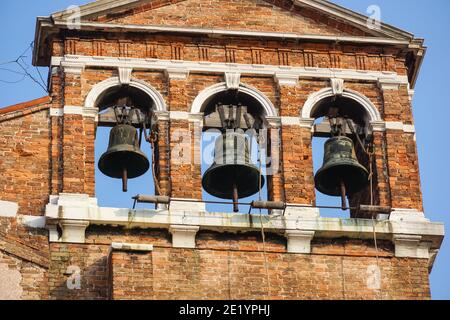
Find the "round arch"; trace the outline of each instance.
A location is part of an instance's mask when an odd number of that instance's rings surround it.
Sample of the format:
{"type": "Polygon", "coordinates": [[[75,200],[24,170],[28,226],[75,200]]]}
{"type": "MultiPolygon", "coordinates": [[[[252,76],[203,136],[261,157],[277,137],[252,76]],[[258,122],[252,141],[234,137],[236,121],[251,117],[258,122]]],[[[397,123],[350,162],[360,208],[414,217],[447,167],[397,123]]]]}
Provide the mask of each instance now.
{"type": "MultiPolygon", "coordinates": [[[[162,95],[153,87],[144,81],[138,79],[132,78],[128,85],[142,91],[146,94],[153,100],[155,107],[155,111],[167,111],[166,103],[162,95]]],[[[96,108],[95,104],[99,97],[108,89],[122,85],[118,77],[111,77],[97,84],[93,87],[89,93],[86,98],[84,108],[96,108]]]]}
{"type": "MultiPolygon", "coordinates": [[[[244,84],[240,84],[239,88],[239,92],[246,94],[252,97],[258,101],[262,107],[264,111],[264,115],[267,117],[273,117],[277,116],[277,111],[272,103],[262,92],[257,89],[250,86],[244,84]]],[[[200,92],[198,96],[193,101],[191,109],[191,113],[201,113],[206,101],[213,96],[218,93],[223,92],[229,90],[225,82],[223,82],[211,86],[207,88],[200,92]]]]}
{"type": "MultiPolygon", "coordinates": [[[[381,116],[378,110],[375,106],[370,100],[370,99],[356,91],[348,89],[344,89],[341,97],[347,98],[353,100],[363,107],[367,114],[369,118],[369,122],[381,121],[381,116]]],[[[312,114],[316,105],[322,100],[331,97],[335,96],[335,94],[331,88],[324,88],[317,92],[311,94],[305,103],[302,109],[301,118],[308,119],[312,118],[312,114]]]]}

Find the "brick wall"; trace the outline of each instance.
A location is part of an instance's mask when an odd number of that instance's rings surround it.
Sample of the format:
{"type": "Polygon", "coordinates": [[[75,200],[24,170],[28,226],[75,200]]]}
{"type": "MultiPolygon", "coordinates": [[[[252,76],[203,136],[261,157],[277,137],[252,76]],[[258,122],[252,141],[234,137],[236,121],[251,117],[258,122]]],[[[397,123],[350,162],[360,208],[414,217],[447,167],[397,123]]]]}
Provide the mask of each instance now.
{"type": "Polygon", "coordinates": [[[312,244],[312,255],[286,254],[285,238],[274,234],[266,234],[266,251],[264,255],[260,232],[236,235],[227,233],[200,232],[197,238],[197,249],[179,249],[171,247],[169,234],[165,231],[96,227],[89,227],[88,232],[88,243],[84,245],[64,244],[51,245],[52,266],[49,273],[50,297],[60,299],[105,299],[109,297],[115,299],[307,299],[395,299],[430,299],[428,280],[428,259],[400,259],[393,256],[391,243],[379,241],[379,266],[381,273],[381,289],[373,286],[373,271],[377,266],[377,258],[371,241],[315,239],[312,244]],[[110,251],[111,241],[117,242],[154,244],[153,252],[110,251]],[[68,266],[80,266],[81,286],[78,290],[67,289],[68,266]],[[112,296],[107,295],[110,289],[112,296]]]}

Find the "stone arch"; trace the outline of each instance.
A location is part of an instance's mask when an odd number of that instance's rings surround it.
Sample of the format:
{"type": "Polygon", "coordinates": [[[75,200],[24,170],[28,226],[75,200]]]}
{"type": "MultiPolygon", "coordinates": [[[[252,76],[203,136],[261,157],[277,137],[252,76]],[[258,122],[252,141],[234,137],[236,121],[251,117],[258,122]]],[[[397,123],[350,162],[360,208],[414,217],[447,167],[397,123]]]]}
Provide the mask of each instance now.
{"type": "MultiPolygon", "coordinates": [[[[208,100],[209,99],[218,93],[223,92],[229,90],[225,82],[223,82],[211,86],[207,88],[200,92],[198,96],[193,101],[191,109],[191,113],[199,113],[203,112],[203,108],[208,100]]],[[[239,84],[239,91],[252,97],[258,101],[262,107],[266,117],[273,117],[277,116],[277,112],[273,104],[262,92],[257,89],[250,86],[243,84],[239,84]]]]}
{"type": "MultiPolygon", "coordinates": [[[[375,106],[367,97],[356,91],[348,89],[344,89],[342,95],[343,98],[351,99],[359,104],[363,109],[366,113],[368,117],[368,122],[370,123],[382,120],[379,110],[375,106]]],[[[306,119],[313,118],[312,114],[317,104],[324,99],[335,96],[332,87],[328,88],[325,88],[315,93],[311,94],[305,103],[302,109],[301,118],[306,119]]]]}
{"type": "MultiPolygon", "coordinates": [[[[140,90],[149,96],[153,100],[155,108],[157,112],[167,111],[166,103],[163,97],[155,88],[144,81],[133,78],[132,77],[128,85],[140,90]]],[[[91,90],[86,98],[84,108],[95,108],[96,102],[101,95],[107,90],[122,85],[118,77],[111,77],[95,85],[91,90]]]]}

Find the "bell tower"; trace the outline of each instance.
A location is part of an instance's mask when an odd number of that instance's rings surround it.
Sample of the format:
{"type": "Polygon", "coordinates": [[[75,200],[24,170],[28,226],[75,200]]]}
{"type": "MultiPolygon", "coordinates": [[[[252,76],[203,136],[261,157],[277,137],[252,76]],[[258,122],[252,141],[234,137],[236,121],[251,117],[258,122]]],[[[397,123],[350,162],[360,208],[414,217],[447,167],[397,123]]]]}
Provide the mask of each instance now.
{"type": "MultiPolygon", "coordinates": [[[[41,284],[50,298],[67,299],[430,299],[429,274],[444,236],[444,225],[427,220],[423,208],[411,101],[420,66],[426,50],[422,40],[409,33],[383,24],[377,29],[367,27],[367,18],[330,2],[242,0],[126,1],[100,0],[80,7],[80,21],[73,27],[70,12],[62,11],[37,20],[34,65],[50,67],[50,96],[45,108],[48,129],[48,194],[44,203],[29,209],[44,222],[40,230],[48,230],[48,268],[42,271],[48,280],[41,284]],[[113,179],[121,179],[124,192],[145,172],[152,173],[147,185],[118,209],[99,205],[103,190],[96,189],[95,170],[113,179]],[[111,127],[109,145],[104,144],[100,161],[95,161],[95,140],[100,127],[111,127]],[[323,162],[320,170],[314,170],[313,158],[318,156],[312,142],[325,137],[323,162]],[[319,192],[339,199],[339,205],[331,206],[321,202],[319,192]],[[74,269],[80,286],[65,286],[74,269]],[[323,209],[336,210],[333,219],[322,216],[323,209]],[[144,152],[144,144],[151,144],[151,152],[144,152]]],[[[28,202],[26,195],[17,205],[21,208],[28,202]]],[[[27,170],[42,170],[31,165],[27,170]]]]}

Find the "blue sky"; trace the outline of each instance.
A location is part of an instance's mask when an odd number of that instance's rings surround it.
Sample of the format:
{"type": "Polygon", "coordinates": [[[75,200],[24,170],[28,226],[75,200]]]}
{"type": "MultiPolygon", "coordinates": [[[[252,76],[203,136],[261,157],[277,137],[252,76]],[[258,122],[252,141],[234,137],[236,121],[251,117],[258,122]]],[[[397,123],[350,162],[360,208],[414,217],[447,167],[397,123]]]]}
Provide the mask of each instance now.
{"type": "MultiPolygon", "coordinates": [[[[378,5],[381,10],[381,20],[415,34],[418,37],[425,38],[428,51],[415,89],[416,93],[413,102],[421,176],[422,188],[424,199],[425,213],[430,220],[444,222],[447,228],[450,224],[450,200],[449,192],[450,170],[448,164],[450,157],[448,131],[450,118],[449,103],[449,81],[446,77],[450,72],[450,60],[447,56],[450,51],[450,44],[448,32],[448,14],[450,10],[450,2],[446,0],[435,0],[431,1],[415,0],[334,0],[334,2],[361,13],[366,13],[367,8],[372,5],[378,5]]],[[[3,63],[15,60],[33,41],[36,16],[44,16],[72,5],[84,4],[90,1],[72,0],[16,0],[14,1],[0,1],[0,42],[2,46],[0,53],[0,107],[6,106],[44,96],[45,92],[34,82],[26,78],[22,80],[22,71],[18,65],[3,63]],[[15,73],[4,69],[12,69],[15,73]]],[[[431,277],[433,299],[450,299],[450,278],[447,273],[450,260],[450,244],[445,241],[434,267],[431,277]]],[[[139,181],[130,185],[131,192],[116,198],[115,193],[120,187],[120,183],[99,177],[99,187],[111,190],[111,197],[100,200],[110,203],[130,199],[130,195],[140,192],[146,181],[152,177],[148,174],[139,181]]],[[[39,77],[36,71],[31,65],[31,51],[28,50],[25,58],[30,72],[39,82],[39,77]]],[[[107,132],[103,132],[98,145],[104,148],[107,132]]],[[[42,69],[43,79],[47,80],[47,70],[42,69]]]]}

